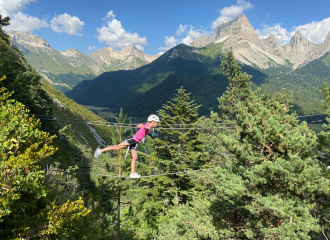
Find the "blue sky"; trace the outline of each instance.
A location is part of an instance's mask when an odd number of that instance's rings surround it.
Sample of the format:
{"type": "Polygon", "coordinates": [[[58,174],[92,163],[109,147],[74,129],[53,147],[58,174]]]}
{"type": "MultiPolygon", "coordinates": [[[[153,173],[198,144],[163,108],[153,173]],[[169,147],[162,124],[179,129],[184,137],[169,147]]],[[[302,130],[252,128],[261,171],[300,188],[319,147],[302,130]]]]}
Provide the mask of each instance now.
{"type": "Polygon", "coordinates": [[[31,32],[38,35],[48,41],[55,49],[62,50],[74,48],[84,53],[88,53],[109,45],[115,49],[120,49],[130,44],[134,44],[147,54],[152,55],[162,52],[182,42],[188,44],[193,40],[203,35],[209,35],[223,22],[230,21],[241,14],[245,14],[261,39],[273,33],[281,44],[287,44],[295,31],[300,30],[305,37],[311,41],[317,43],[323,42],[326,35],[330,30],[330,0],[316,0],[312,1],[296,0],[253,0],[249,1],[239,0],[216,1],[210,0],[169,0],[165,1],[145,0],[34,0],[0,0],[0,14],[12,17],[12,24],[4,30],[11,30],[31,32]]]}

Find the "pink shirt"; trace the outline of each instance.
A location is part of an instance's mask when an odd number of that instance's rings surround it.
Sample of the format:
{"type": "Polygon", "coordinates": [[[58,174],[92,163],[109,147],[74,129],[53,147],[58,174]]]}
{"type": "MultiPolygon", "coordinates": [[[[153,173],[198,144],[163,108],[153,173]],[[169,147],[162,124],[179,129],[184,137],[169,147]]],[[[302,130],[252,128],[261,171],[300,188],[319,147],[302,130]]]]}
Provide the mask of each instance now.
{"type": "Polygon", "coordinates": [[[150,127],[149,124],[146,124],[144,125],[139,129],[135,135],[135,139],[137,142],[141,142],[141,141],[150,131],[150,129],[145,129],[146,127],[150,127]]]}

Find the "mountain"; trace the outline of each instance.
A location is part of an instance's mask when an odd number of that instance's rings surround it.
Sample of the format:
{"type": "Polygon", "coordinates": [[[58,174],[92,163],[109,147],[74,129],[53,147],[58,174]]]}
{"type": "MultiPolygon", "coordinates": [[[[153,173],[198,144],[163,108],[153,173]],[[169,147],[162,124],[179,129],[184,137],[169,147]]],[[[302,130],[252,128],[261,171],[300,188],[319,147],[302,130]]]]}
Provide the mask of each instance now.
{"type": "Polygon", "coordinates": [[[209,37],[203,36],[191,43],[190,46],[200,48],[204,47],[211,43],[217,44],[221,43],[221,45],[217,45],[224,53],[228,48],[233,47],[235,58],[243,64],[244,64],[264,69],[271,67],[282,66],[288,66],[295,69],[304,65],[322,56],[326,53],[330,51],[330,40],[329,33],[323,44],[314,44],[305,38],[298,30],[292,38],[289,44],[283,46],[279,44],[274,36],[272,35],[265,39],[259,39],[256,32],[245,16],[242,15],[230,22],[222,24],[220,27],[216,28],[213,34],[209,37]]]}
{"type": "Polygon", "coordinates": [[[158,54],[153,56],[147,55],[139,50],[132,44],[131,44],[121,50],[117,51],[110,47],[106,47],[99,50],[88,55],[90,57],[102,68],[102,72],[108,71],[127,70],[131,70],[147,64],[158,58],[160,55],[158,54]]]}
{"type": "Polygon", "coordinates": [[[90,54],[86,55],[73,48],[65,51],[59,51],[53,48],[47,41],[36,35],[32,35],[31,33],[15,32],[9,32],[9,35],[17,47],[22,50],[28,62],[42,74],[45,79],[46,79],[59,90],[64,91],[70,90],[82,80],[91,79],[106,71],[129,70],[134,69],[149,63],[159,57],[159,55],[150,56],[138,50],[134,45],[130,45],[121,50],[115,50],[110,47],[103,48],[90,54]]]}
{"type": "Polygon", "coordinates": [[[217,28],[210,37],[203,36],[195,41],[189,46],[182,44],[177,45],[149,64],[131,71],[121,71],[104,73],[93,80],[83,81],[70,91],[65,94],[81,104],[109,107],[115,111],[124,106],[124,111],[131,116],[142,117],[150,110],[155,111],[172,98],[173,90],[182,85],[192,93],[192,98],[199,104],[203,105],[200,111],[201,114],[208,114],[211,109],[217,110],[217,97],[221,96],[226,86],[227,79],[222,75],[221,62],[225,57],[225,52],[232,46],[236,58],[241,65],[243,70],[249,74],[253,75],[254,86],[260,86],[263,92],[271,94],[284,88],[294,93],[293,103],[299,113],[313,113],[322,111],[320,107],[321,96],[320,91],[322,81],[329,81],[324,76],[317,79],[313,76],[309,79],[310,74],[306,70],[310,65],[317,64],[316,73],[321,69],[327,67],[324,58],[330,51],[330,33],[322,44],[314,44],[304,38],[300,32],[296,32],[287,46],[281,46],[273,34],[264,39],[259,39],[256,32],[246,17],[242,16],[217,28]]]}
{"type": "MultiPolygon", "coordinates": [[[[140,118],[144,116],[146,111],[156,111],[167,101],[173,97],[173,91],[182,85],[187,89],[192,92],[192,95],[198,104],[203,104],[200,114],[208,114],[211,109],[217,110],[217,99],[223,92],[227,85],[227,78],[223,75],[219,66],[224,58],[222,55],[209,56],[207,47],[203,49],[203,55],[194,48],[180,43],[179,45],[171,49],[151,63],[134,70],[128,71],[107,72],[102,74],[93,80],[83,81],[70,91],[66,92],[67,96],[82,104],[104,107],[109,107],[116,112],[121,106],[128,115],[140,118]]],[[[249,66],[243,66],[244,71],[254,75],[253,81],[257,84],[262,83],[267,76],[261,72],[249,66]]]]}
{"type": "MultiPolygon", "coordinates": [[[[110,128],[105,125],[107,122],[82,106],[67,97],[62,93],[54,88],[49,82],[40,78],[36,70],[29,65],[21,52],[15,46],[5,34],[0,31],[0,53],[3,58],[0,67],[0,75],[8,77],[5,80],[0,82],[0,88],[3,87],[7,88],[9,92],[14,92],[10,97],[22,103],[30,110],[29,114],[34,115],[40,119],[42,130],[49,132],[51,135],[55,135],[54,144],[58,149],[52,157],[45,159],[46,163],[60,162],[65,169],[70,165],[77,165],[80,167],[86,167],[90,165],[93,152],[97,146],[105,146],[111,143],[110,132],[110,128]],[[98,121],[96,125],[87,123],[87,122],[98,121]]],[[[31,41],[38,48],[47,48],[51,52],[51,47],[47,42],[35,36],[32,40],[28,34],[28,39],[23,35],[21,41],[31,41]]],[[[70,51],[70,54],[81,54],[78,52],[70,51]]]]}

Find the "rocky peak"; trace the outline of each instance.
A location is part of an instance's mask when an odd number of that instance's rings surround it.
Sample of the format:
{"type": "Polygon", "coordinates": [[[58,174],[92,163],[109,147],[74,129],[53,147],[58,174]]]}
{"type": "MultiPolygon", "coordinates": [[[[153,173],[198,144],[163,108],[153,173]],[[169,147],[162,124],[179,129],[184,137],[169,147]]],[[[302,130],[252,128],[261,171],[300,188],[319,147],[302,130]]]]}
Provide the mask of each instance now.
{"type": "Polygon", "coordinates": [[[301,33],[300,31],[297,31],[291,39],[290,42],[290,46],[293,48],[297,47],[301,45],[306,45],[307,43],[307,46],[310,42],[305,38],[304,37],[301,33]]]}
{"type": "Polygon", "coordinates": [[[270,34],[267,38],[268,41],[271,42],[277,42],[277,41],[276,37],[272,34],[270,34]]]}
{"type": "Polygon", "coordinates": [[[24,44],[24,43],[34,47],[45,47],[52,48],[50,44],[47,41],[36,35],[34,35],[30,33],[22,32],[18,32],[12,31],[7,34],[10,36],[14,43],[24,44]]]}
{"type": "Polygon", "coordinates": [[[252,41],[257,41],[258,37],[257,33],[252,26],[248,20],[245,15],[242,15],[237,18],[227,23],[222,24],[221,26],[216,29],[211,37],[212,37],[212,42],[216,41],[218,39],[222,39],[226,37],[234,36],[239,34],[243,36],[245,40],[252,41]]]}
{"type": "Polygon", "coordinates": [[[309,55],[312,49],[314,49],[316,46],[317,45],[313,43],[308,40],[302,35],[300,31],[297,31],[293,37],[291,39],[289,46],[290,49],[291,47],[291,53],[298,58],[301,59],[303,55],[309,55]]]}
{"type": "Polygon", "coordinates": [[[324,41],[324,43],[330,43],[330,33],[329,31],[324,41]]]}
{"type": "Polygon", "coordinates": [[[130,44],[121,50],[119,52],[126,55],[134,55],[142,52],[138,50],[134,44],[130,44]]]}

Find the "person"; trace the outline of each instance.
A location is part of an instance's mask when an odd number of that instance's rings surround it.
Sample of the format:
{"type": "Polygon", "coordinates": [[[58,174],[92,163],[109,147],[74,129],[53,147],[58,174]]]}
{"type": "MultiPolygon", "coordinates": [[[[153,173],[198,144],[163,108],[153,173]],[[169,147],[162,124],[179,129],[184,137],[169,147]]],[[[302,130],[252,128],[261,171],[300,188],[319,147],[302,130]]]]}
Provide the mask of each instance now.
{"type": "Polygon", "coordinates": [[[146,135],[149,133],[151,128],[156,128],[158,125],[160,121],[159,117],[156,115],[150,115],[147,120],[147,123],[143,125],[144,124],[138,124],[137,127],[140,128],[135,135],[126,137],[126,139],[121,143],[117,145],[109,146],[103,149],[97,148],[94,154],[94,158],[98,158],[103,152],[115,150],[119,150],[125,148],[129,146],[131,151],[132,156],[131,167],[131,171],[130,178],[139,178],[142,176],[135,172],[135,166],[137,158],[137,144],[144,140],[146,135]]]}

